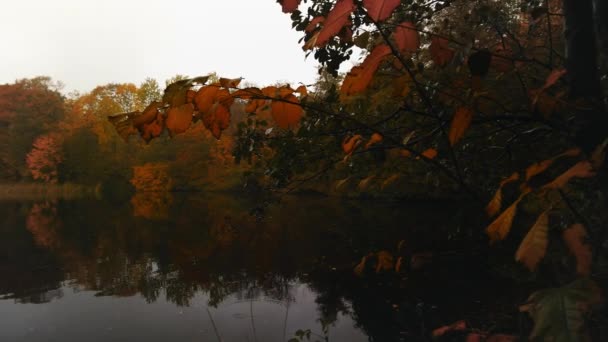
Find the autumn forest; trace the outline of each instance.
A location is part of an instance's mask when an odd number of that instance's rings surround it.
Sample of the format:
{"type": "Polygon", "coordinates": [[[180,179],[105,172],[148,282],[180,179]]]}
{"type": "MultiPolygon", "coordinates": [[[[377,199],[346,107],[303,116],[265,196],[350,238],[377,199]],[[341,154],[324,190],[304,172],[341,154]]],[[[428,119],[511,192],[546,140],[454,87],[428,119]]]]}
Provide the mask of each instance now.
{"type": "Polygon", "coordinates": [[[0,341],[164,341],[168,340],[241,341],[548,341],[559,342],[608,340],[608,313],[604,297],[608,286],[608,173],[605,162],[608,145],[608,5],[600,0],[278,0],[274,10],[290,19],[304,57],[319,62],[315,83],[257,84],[236,75],[205,73],[132,83],[107,83],[86,91],[66,91],[62,81],[45,76],[22,78],[0,86],[0,204],[0,341]]]}

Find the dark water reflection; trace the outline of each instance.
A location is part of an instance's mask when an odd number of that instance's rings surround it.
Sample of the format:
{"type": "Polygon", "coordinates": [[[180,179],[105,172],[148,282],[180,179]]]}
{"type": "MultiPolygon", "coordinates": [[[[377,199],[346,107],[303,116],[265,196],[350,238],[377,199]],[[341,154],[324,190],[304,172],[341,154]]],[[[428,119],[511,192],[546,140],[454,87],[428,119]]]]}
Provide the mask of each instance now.
{"type": "Polygon", "coordinates": [[[470,260],[457,260],[460,256],[449,257],[452,242],[466,238],[477,225],[469,222],[474,219],[455,204],[351,202],[314,198],[289,198],[266,209],[256,208],[256,201],[225,195],[208,196],[141,194],[124,204],[113,205],[100,201],[79,201],[26,203],[2,202],[0,212],[0,341],[287,341],[299,330],[311,329],[312,340],[347,341],[379,341],[424,340],[431,328],[465,315],[487,315],[486,304],[491,301],[496,312],[495,292],[509,286],[484,274],[483,261],[471,266],[470,260]],[[433,251],[435,256],[445,252],[444,260],[429,269],[356,277],[351,269],[369,251],[387,250],[395,253],[400,240],[405,240],[412,253],[433,251]]]}

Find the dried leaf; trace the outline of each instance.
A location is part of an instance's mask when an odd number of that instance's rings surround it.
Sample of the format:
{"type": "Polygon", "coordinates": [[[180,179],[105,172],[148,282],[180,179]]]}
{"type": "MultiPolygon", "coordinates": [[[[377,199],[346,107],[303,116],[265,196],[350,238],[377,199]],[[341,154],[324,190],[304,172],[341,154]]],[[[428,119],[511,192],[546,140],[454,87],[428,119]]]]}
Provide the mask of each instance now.
{"type": "Polygon", "coordinates": [[[452,146],[461,139],[464,135],[466,131],[470,126],[473,116],[473,112],[470,108],[466,107],[459,107],[456,111],[452,120],[448,136],[450,143],[452,146]]]}
{"type": "Polygon", "coordinates": [[[205,86],[199,89],[197,93],[194,98],[195,109],[203,115],[208,112],[216,101],[216,97],[220,88],[216,86],[210,85],[209,86],[205,86]]]}
{"type": "Polygon", "coordinates": [[[437,150],[433,148],[430,148],[421,153],[421,157],[422,156],[428,159],[432,159],[436,158],[437,154],[438,154],[437,150]]]}
{"type": "Polygon", "coordinates": [[[398,25],[394,32],[394,36],[395,42],[401,53],[407,54],[416,52],[420,46],[420,41],[419,34],[414,24],[410,21],[406,21],[398,25]]]}
{"type": "Polygon", "coordinates": [[[383,59],[391,53],[390,47],[384,43],[375,47],[372,51],[366,58],[362,64],[351,69],[344,80],[340,90],[342,96],[348,96],[363,92],[368,86],[370,84],[375,73],[383,59]]]}
{"type": "Polygon", "coordinates": [[[366,10],[368,14],[374,21],[378,22],[383,21],[390,17],[394,10],[398,7],[402,0],[363,0],[363,6],[366,10]]]}
{"type": "Polygon", "coordinates": [[[531,165],[526,169],[525,176],[525,180],[528,181],[533,177],[543,172],[549,167],[551,166],[554,161],[554,159],[548,159],[531,165]]]}
{"type": "Polygon", "coordinates": [[[567,70],[563,68],[559,69],[556,69],[551,72],[548,76],[542,88],[544,90],[552,86],[563,76],[567,73],[567,70]]]}
{"type": "Polygon", "coordinates": [[[560,189],[566,186],[569,181],[573,178],[589,178],[595,176],[596,174],[591,163],[588,161],[580,161],[565,172],[556,178],[550,183],[549,183],[542,187],[545,189],[560,189]]]}
{"type": "Polygon", "coordinates": [[[548,242],[548,230],[549,218],[547,212],[543,212],[529,231],[521,243],[515,255],[515,260],[524,264],[531,272],[535,271],[538,264],[546,254],[548,242]]]}
{"type": "Polygon", "coordinates": [[[361,258],[359,265],[358,263],[354,269],[354,274],[360,277],[362,277],[364,274],[367,261],[370,256],[369,254],[361,258]]]}
{"type": "Polygon", "coordinates": [[[272,112],[272,116],[276,124],[280,127],[284,129],[288,129],[293,128],[298,124],[304,113],[302,108],[299,104],[298,98],[292,94],[290,94],[283,98],[283,101],[276,100],[272,101],[271,108],[272,112]]]}
{"type": "Polygon", "coordinates": [[[351,14],[355,8],[353,0],[338,0],[332,10],[328,13],[327,17],[323,23],[323,26],[319,32],[314,46],[321,47],[327,44],[329,40],[337,35],[341,31],[343,27],[349,23],[351,14]]]}
{"type": "Polygon", "coordinates": [[[219,81],[221,87],[226,88],[237,88],[240,83],[242,79],[242,78],[231,79],[225,78],[220,78],[219,81]]]}
{"type": "Polygon", "coordinates": [[[493,243],[497,241],[504,240],[510,231],[515,216],[517,211],[517,206],[522,199],[524,195],[523,193],[517,200],[513,203],[486,228],[486,232],[490,238],[490,242],[493,243]]]}
{"type": "Polygon", "coordinates": [[[375,271],[377,273],[384,271],[389,271],[393,270],[394,266],[394,260],[392,255],[387,251],[384,251],[384,250],[377,253],[377,263],[375,271]]]}
{"type": "Polygon", "coordinates": [[[351,155],[358,146],[362,141],[362,136],[360,135],[355,135],[353,136],[347,137],[343,140],[342,145],[343,150],[346,155],[351,155]]]}
{"type": "Polygon", "coordinates": [[[377,133],[373,133],[369,140],[366,144],[364,148],[364,149],[368,149],[372,146],[382,141],[383,140],[383,136],[381,134],[377,133]]]}
{"type": "Polygon", "coordinates": [[[574,255],[577,261],[577,273],[580,275],[585,277],[591,275],[592,253],[591,248],[588,242],[588,235],[585,227],[581,224],[575,224],[563,231],[563,239],[571,253],[574,255]]]}
{"type": "Polygon", "coordinates": [[[192,122],[194,109],[194,105],[187,103],[182,106],[171,108],[167,111],[167,116],[165,124],[171,134],[172,135],[179,134],[185,132],[189,127],[192,122]]]}
{"type": "Polygon", "coordinates": [[[302,98],[307,96],[308,94],[308,93],[307,89],[305,85],[301,85],[294,91],[298,93],[299,93],[302,98]]]}
{"type": "Polygon", "coordinates": [[[361,180],[357,186],[358,190],[363,191],[367,189],[372,181],[375,179],[375,175],[371,175],[361,180]]]}
{"type": "Polygon", "coordinates": [[[431,334],[433,338],[438,338],[450,332],[457,331],[463,331],[467,330],[467,325],[465,321],[461,320],[446,326],[443,326],[439,328],[433,330],[432,334],[431,334]]]}
{"type": "Polygon", "coordinates": [[[381,186],[381,190],[383,190],[388,186],[392,184],[400,178],[402,176],[399,174],[393,174],[384,181],[381,186]]]}
{"type": "Polygon", "coordinates": [[[496,192],[492,199],[486,207],[486,212],[489,217],[493,217],[501,211],[502,205],[502,188],[507,184],[519,180],[519,173],[515,172],[507,178],[503,179],[500,183],[499,187],[496,192]]]}

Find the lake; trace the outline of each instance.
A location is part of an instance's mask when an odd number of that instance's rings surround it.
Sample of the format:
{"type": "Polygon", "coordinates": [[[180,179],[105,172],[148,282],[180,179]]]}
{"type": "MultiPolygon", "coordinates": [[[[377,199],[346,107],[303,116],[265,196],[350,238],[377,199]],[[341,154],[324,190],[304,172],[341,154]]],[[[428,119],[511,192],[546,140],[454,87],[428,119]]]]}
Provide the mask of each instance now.
{"type": "Polygon", "coordinates": [[[486,253],[473,238],[481,228],[479,209],[466,207],[459,202],[402,202],[365,200],[351,201],[320,197],[286,197],[276,203],[232,194],[182,194],[144,193],[121,204],[97,200],[3,201],[0,211],[0,341],[285,341],[309,334],[311,341],[426,341],[433,329],[463,318],[477,329],[517,330],[517,303],[524,300],[529,293],[496,275],[488,265],[486,253]],[[366,255],[366,267],[357,275],[354,269],[366,255]]]}

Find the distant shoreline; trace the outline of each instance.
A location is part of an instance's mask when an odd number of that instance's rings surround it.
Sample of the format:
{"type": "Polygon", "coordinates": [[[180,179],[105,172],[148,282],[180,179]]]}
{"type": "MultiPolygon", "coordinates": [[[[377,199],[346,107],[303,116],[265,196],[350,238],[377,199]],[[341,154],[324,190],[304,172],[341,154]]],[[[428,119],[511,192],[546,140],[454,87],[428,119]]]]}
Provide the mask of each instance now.
{"type": "Polygon", "coordinates": [[[100,190],[98,186],[92,186],[70,183],[55,184],[37,183],[0,183],[0,200],[21,200],[54,199],[68,199],[91,198],[100,198],[100,190]]]}

